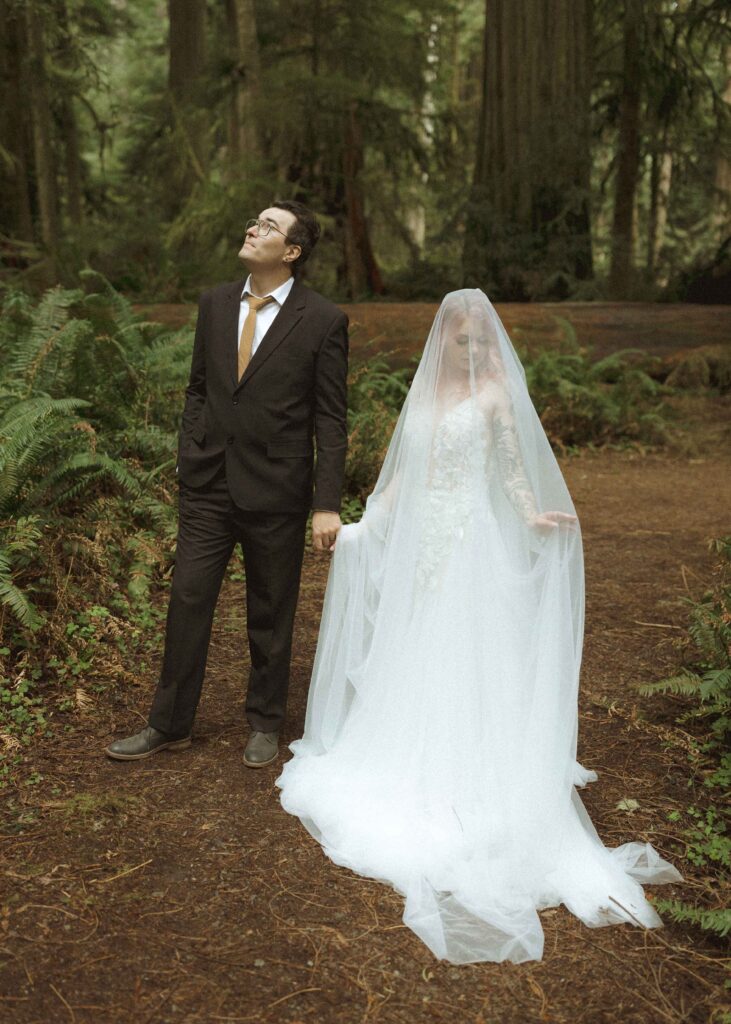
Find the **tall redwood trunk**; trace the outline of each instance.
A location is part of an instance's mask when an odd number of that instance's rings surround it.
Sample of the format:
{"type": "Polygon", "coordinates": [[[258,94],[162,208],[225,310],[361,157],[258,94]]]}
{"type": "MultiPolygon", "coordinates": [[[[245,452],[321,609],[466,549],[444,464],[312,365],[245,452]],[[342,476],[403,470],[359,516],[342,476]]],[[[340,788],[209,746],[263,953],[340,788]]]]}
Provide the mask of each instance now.
{"type": "Polygon", "coordinates": [[[646,277],[649,283],[656,282],[658,259],[663,243],[667,218],[673,159],[667,148],[667,130],[663,130],[651,157],[650,180],[650,196],[646,250],[646,277]]]}
{"type": "Polygon", "coordinates": [[[254,0],[226,0],[226,21],[231,52],[233,84],[229,109],[228,136],[231,174],[239,170],[241,160],[260,157],[261,147],[256,105],[259,92],[259,51],[254,0]]]}
{"type": "Polygon", "coordinates": [[[33,225],[30,193],[28,185],[30,168],[33,162],[32,143],[25,106],[28,100],[29,87],[26,68],[21,55],[27,53],[25,20],[16,7],[4,0],[0,4],[0,71],[4,85],[0,107],[0,131],[7,154],[7,159],[1,169],[0,186],[0,209],[3,223],[15,239],[33,242],[33,225]]]}
{"type": "Polygon", "coordinates": [[[26,30],[29,62],[30,106],[33,129],[33,142],[37,198],[42,242],[48,254],[50,263],[50,278],[55,278],[59,231],[58,200],[52,134],[52,123],[46,65],[45,43],[41,18],[34,5],[27,5],[26,10],[26,30]]]}
{"type": "Polygon", "coordinates": [[[641,62],[640,30],[642,22],[644,0],[625,0],[623,39],[623,65],[619,120],[619,131],[612,234],[611,262],[608,287],[610,296],[618,299],[627,297],[631,290],[633,275],[634,236],[633,227],[633,212],[639,172],[640,144],[641,62]]]}
{"type": "Polygon", "coordinates": [[[189,172],[187,178],[189,183],[193,176],[203,181],[206,175],[207,155],[206,141],[209,116],[204,105],[204,75],[206,63],[205,35],[206,31],[206,0],[168,0],[169,28],[169,51],[168,84],[176,129],[187,157],[189,172]]]}
{"type": "MultiPolygon", "coordinates": [[[[65,91],[59,97],[58,112],[64,149],[64,160],[66,184],[66,200],[68,216],[73,225],[80,226],[83,220],[82,185],[82,167],[80,151],[79,134],[73,95],[65,91]]],[[[57,0],[58,20],[64,36],[64,44],[59,60],[66,68],[70,69],[71,47],[72,41],[66,0],[57,0]]]]}
{"type": "Polygon", "coordinates": [[[363,146],[355,104],[350,104],[346,115],[342,164],[345,208],[344,239],[345,274],[349,296],[355,299],[367,294],[382,294],[384,290],[382,278],[372,249],[365,212],[361,180],[363,161],[363,146]]]}
{"type": "Polygon", "coordinates": [[[592,275],[592,262],[589,218],[591,9],[590,0],[486,0],[482,93],[473,188],[466,223],[464,257],[466,282],[494,286],[515,298],[530,294],[543,278],[558,274],[583,279],[592,275]]]}
{"type": "MultiPolygon", "coordinates": [[[[716,240],[720,246],[728,239],[731,220],[731,161],[727,151],[719,150],[716,165],[715,185],[718,193],[714,211],[713,222],[716,233],[716,240]]],[[[731,45],[727,45],[725,51],[725,61],[728,75],[724,92],[724,100],[731,108],[731,45]]]]}

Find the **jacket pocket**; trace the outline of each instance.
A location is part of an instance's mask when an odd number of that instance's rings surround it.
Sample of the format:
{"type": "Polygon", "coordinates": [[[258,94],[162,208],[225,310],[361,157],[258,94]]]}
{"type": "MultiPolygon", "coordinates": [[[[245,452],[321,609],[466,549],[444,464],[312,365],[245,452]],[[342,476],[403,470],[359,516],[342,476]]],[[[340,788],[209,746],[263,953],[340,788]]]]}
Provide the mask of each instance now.
{"type": "Polygon", "coordinates": [[[289,441],[278,441],[268,443],[266,449],[268,458],[307,458],[313,455],[313,448],[311,443],[306,440],[293,440],[289,441]]]}

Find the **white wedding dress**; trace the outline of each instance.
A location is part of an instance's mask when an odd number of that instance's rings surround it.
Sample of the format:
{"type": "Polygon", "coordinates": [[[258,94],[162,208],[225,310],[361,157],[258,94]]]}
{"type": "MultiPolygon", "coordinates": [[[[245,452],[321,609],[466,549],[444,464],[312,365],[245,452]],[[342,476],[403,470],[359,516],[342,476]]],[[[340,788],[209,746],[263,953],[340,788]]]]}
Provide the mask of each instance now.
{"type": "Polygon", "coordinates": [[[602,844],[574,788],[597,777],[576,762],[577,692],[583,630],[583,567],[580,534],[566,487],[529,401],[520,365],[494,309],[479,290],[447,295],[436,319],[376,488],[361,522],[341,528],[332,562],[303,739],[292,744],[293,755],[278,780],[283,808],[298,816],[334,862],[390,884],[405,896],[404,920],[438,957],[458,962],[540,959],[544,944],[538,910],[563,903],[590,927],[627,921],[657,927],[661,920],[644,897],[640,883],[680,880],[680,874],[645,842],[608,849],[602,844]],[[548,521],[536,520],[549,508],[548,521]]]}

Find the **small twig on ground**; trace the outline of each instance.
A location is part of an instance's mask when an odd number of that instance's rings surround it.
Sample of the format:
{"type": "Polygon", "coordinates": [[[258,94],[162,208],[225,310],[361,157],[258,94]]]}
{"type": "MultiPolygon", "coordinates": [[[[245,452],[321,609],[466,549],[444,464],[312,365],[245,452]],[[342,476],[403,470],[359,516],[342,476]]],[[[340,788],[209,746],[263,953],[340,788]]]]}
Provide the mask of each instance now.
{"type": "Polygon", "coordinates": [[[151,863],[152,863],[153,857],[140,864],[127,869],[115,875],[105,879],[104,878],[98,879],[91,879],[90,882],[95,883],[107,883],[125,876],[151,863]]]}
{"type": "Polygon", "coordinates": [[[64,997],[52,983],[49,983],[52,990],[69,1011],[71,1018],[72,1024],[75,1024],[76,1018],[73,1009],[64,997]]]}

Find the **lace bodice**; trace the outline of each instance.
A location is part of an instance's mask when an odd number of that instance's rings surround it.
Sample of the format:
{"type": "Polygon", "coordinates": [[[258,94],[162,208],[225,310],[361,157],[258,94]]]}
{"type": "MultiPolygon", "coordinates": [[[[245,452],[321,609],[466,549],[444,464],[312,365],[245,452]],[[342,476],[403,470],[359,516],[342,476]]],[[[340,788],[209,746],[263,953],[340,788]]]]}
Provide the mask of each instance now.
{"type": "Polygon", "coordinates": [[[444,417],[434,432],[419,554],[416,570],[417,586],[431,588],[436,586],[440,567],[456,542],[462,539],[473,518],[474,504],[478,498],[475,492],[475,481],[484,478],[487,469],[489,437],[489,424],[483,413],[469,399],[453,407],[444,417]]]}

